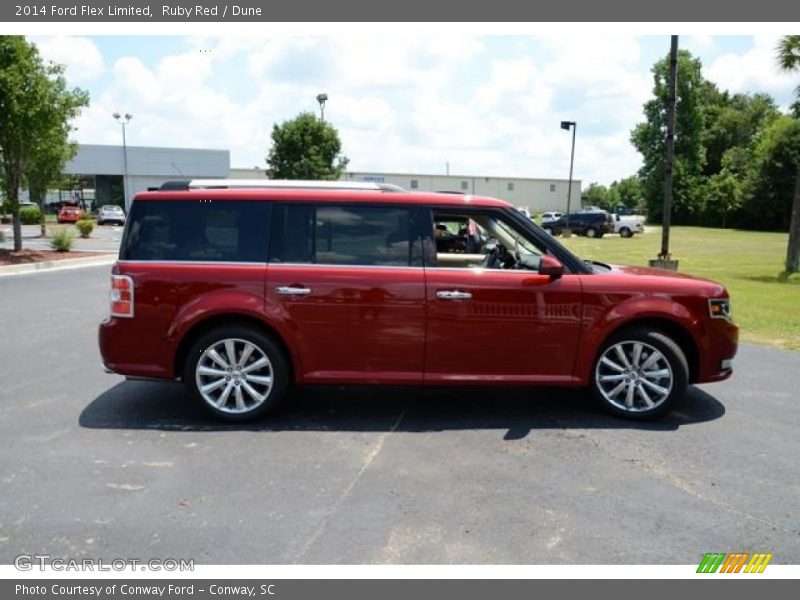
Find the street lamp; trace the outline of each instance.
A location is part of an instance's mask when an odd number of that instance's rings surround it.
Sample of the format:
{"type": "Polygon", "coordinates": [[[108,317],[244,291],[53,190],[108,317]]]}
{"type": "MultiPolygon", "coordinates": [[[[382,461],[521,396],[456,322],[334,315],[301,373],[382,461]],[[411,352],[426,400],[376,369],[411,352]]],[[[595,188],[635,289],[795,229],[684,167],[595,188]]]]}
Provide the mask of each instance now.
{"type": "Polygon", "coordinates": [[[328,95],[325,93],[321,93],[316,96],[316,98],[320,106],[321,121],[325,122],[324,121],[324,110],[325,104],[328,99],[328,95]]]}
{"type": "Polygon", "coordinates": [[[111,115],[122,127],[123,149],[123,162],[124,166],[123,183],[123,193],[124,199],[123,203],[126,211],[128,210],[128,178],[127,157],[126,134],[126,126],[134,116],[126,112],[123,116],[116,112],[111,115]]]}
{"type": "Polygon", "coordinates": [[[572,128],[572,144],[570,166],[567,205],[567,215],[566,224],[563,233],[565,237],[569,237],[571,233],[569,225],[569,219],[571,203],[571,195],[573,172],[575,140],[577,125],[575,121],[561,121],[560,125],[561,129],[568,131],[572,128]]]}

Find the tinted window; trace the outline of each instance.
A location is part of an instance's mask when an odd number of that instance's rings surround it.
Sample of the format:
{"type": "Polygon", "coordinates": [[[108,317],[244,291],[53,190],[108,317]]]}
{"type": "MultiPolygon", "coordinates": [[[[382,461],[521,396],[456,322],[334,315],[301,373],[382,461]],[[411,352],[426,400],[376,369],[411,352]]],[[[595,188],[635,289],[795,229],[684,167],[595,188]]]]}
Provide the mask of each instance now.
{"type": "Polygon", "coordinates": [[[134,203],[120,258],[130,260],[170,260],[248,262],[266,262],[268,204],[261,202],[239,201],[148,201],[134,203]]]}
{"type": "Polygon", "coordinates": [[[409,209],[400,207],[320,205],[316,207],[304,205],[289,205],[282,208],[273,224],[273,242],[269,259],[274,262],[353,265],[406,266],[413,264],[421,264],[418,235],[409,209]]]}

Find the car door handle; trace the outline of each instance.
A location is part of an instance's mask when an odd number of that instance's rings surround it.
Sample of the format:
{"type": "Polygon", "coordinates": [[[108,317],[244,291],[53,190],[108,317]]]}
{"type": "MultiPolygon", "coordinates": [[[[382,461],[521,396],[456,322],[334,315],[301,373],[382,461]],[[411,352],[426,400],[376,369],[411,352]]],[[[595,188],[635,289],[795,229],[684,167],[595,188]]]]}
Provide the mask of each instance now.
{"type": "Polygon", "coordinates": [[[305,287],[285,286],[276,287],[276,292],[280,295],[307,295],[311,294],[311,289],[305,287]]]}
{"type": "Polygon", "coordinates": [[[436,295],[438,299],[447,300],[468,300],[472,298],[472,294],[468,292],[459,291],[455,290],[440,290],[442,291],[437,291],[436,295]]]}

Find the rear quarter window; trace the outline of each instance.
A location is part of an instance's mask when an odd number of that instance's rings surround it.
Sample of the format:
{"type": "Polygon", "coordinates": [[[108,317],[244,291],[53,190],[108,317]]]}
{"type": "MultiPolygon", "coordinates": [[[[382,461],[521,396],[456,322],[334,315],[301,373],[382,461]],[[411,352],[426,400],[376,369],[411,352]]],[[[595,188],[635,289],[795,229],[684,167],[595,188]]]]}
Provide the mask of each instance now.
{"type": "Polygon", "coordinates": [[[266,262],[269,204],[265,202],[236,200],[214,201],[201,200],[167,201],[135,201],[131,210],[125,235],[121,247],[120,258],[124,260],[242,262],[266,262]]]}

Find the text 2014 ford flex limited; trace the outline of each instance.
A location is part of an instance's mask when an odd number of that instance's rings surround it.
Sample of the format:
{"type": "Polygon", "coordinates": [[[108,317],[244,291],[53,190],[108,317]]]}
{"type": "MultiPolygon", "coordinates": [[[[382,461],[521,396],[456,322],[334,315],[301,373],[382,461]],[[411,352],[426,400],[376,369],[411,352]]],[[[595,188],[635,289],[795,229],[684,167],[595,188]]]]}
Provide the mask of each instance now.
{"type": "Polygon", "coordinates": [[[127,376],[182,381],[202,405],[221,420],[242,421],[259,417],[283,401],[291,384],[521,385],[587,388],[608,411],[625,418],[644,419],[662,415],[681,401],[688,384],[718,381],[730,377],[739,333],[731,318],[729,294],[720,284],[671,272],[582,261],[504,200],[469,195],[407,192],[393,186],[366,183],[199,180],[171,183],[134,197],[111,280],[110,315],[99,327],[99,343],[106,369],[127,376]]]}

